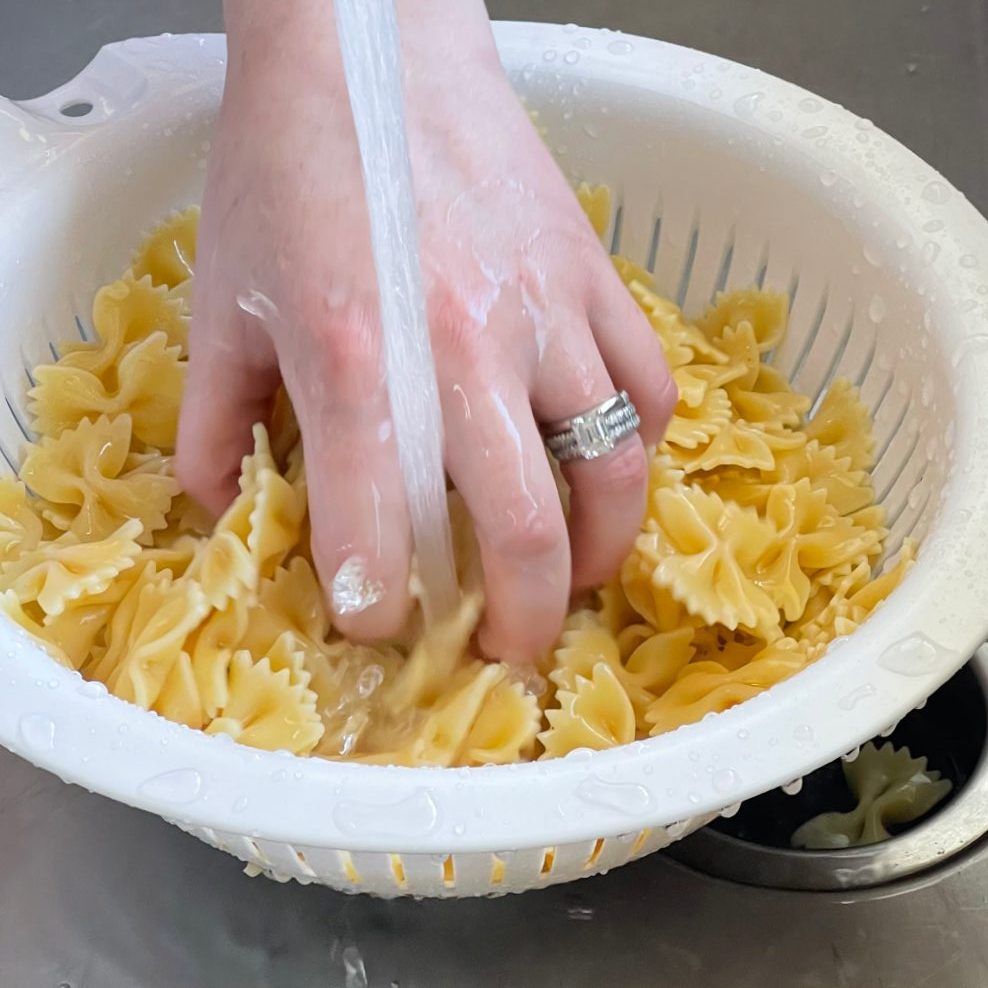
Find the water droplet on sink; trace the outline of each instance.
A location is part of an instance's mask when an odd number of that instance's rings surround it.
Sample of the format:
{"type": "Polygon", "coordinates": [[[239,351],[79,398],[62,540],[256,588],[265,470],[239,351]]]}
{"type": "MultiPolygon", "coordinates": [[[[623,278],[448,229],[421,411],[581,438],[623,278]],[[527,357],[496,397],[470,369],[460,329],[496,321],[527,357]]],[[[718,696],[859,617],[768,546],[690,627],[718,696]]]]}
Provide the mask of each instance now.
{"type": "Polygon", "coordinates": [[[860,745],[855,747],[841,757],[843,762],[850,763],[854,762],[860,754],[861,749],[860,745]]]}
{"type": "Polygon", "coordinates": [[[924,262],[931,265],[936,259],[940,252],[940,245],[933,241],[926,241],[921,251],[921,256],[924,262]]]}
{"type": "Polygon", "coordinates": [[[969,269],[977,267],[978,263],[977,257],[971,254],[966,254],[960,257],[959,262],[960,266],[969,269]]]}
{"type": "Polygon", "coordinates": [[[176,769],[151,777],[138,787],[138,791],[147,798],[175,804],[185,804],[193,802],[198,798],[202,789],[202,778],[199,772],[193,769],[176,769]]]}
{"type": "Polygon", "coordinates": [[[580,53],[574,50],[570,50],[563,56],[563,62],[569,65],[576,65],[580,60],[580,53]]]}
{"type": "Polygon", "coordinates": [[[874,295],[869,303],[868,312],[869,318],[876,324],[880,324],[885,318],[887,311],[886,304],[883,298],[878,295],[874,295]]]}
{"type": "Polygon", "coordinates": [[[40,713],[32,713],[22,717],[19,723],[19,734],[24,744],[30,749],[36,751],[48,751],[54,749],[56,729],[54,721],[48,715],[40,713]]]}
{"type": "Polygon", "coordinates": [[[933,219],[924,224],[923,228],[924,232],[933,233],[943,230],[945,225],[943,221],[939,219],[933,219]]]}
{"type": "Polygon", "coordinates": [[[553,49],[548,49],[543,52],[543,60],[547,62],[552,62],[556,60],[557,56],[557,51],[553,49]]]}
{"type": "Polygon", "coordinates": [[[576,906],[572,906],[567,909],[567,915],[569,919],[580,921],[589,921],[594,918],[595,912],[592,907],[576,906]]]}
{"type": "Polygon", "coordinates": [[[813,98],[803,98],[798,105],[800,110],[810,113],[814,113],[819,111],[824,107],[820,100],[813,98]]]}
{"type": "Polygon", "coordinates": [[[792,796],[797,795],[803,789],[803,779],[800,778],[781,786],[782,791],[787,795],[792,796]]]}
{"type": "Polygon", "coordinates": [[[939,670],[954,658],[954,653],[922,633],[915,633],[889,646],[878,658],[878,664],[886,670],[908,677],[923,677],[939,670]]]}
{"type": "Polygon", "coordinates": [[[720,817],[727,819],[734,818],[740,810],[741,806],[741,802],[736,802],[724,808],[720,812],[720,817]]]}
{"type": "Polygon", "coordinates": [[[611,54],[623,56],[631,54],[634,49],[633,44],[627,41],[621,40],[614,40],[606,47],[611,54]]]}
{"type": "Polygon", "coordinates": [[[235,813],[243,813],[248,807],[249,801],[248,796],[242,795],[233,803],[232,810],[235,813]]]}
{"type": "Polygon", "coordinates": [[[934,204],[940,205],[945,203],[949,198],[949,189],[944,183],[937,181],[930,181],[924,187],[921,194],[923,199],[934,204]]]}
{"type": "Polygon", "coordinates": [[[577,795],[580,800],[591,805],[606,808],[622,814],[634,815],[642,812],[651,807],[653,800],[650,792],[642,786],[632,783],[614,783],[595,778],[587,778],[577,788],[577,795]]]}
{"type": "Polygon", "coordinates": [[[802,136],[810,139],[819,138],[828,133],[829,128],[825,126],[814,126],[803,131],[802,136]]]}
{"type": "Polygon", "coordinates": [[[364,961],[358,948],[354,945],[348,945],[342,952],[342,958],[345,976],[344,988],[368,988],[368,979],[364,961]]]}

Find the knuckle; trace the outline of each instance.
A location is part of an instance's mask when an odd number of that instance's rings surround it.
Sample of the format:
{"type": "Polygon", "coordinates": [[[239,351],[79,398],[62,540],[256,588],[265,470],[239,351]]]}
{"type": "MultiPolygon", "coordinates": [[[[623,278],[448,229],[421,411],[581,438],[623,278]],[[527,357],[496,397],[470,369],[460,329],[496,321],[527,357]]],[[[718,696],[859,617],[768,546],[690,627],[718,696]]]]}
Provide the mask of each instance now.
{"type": "Polygon", "coordinates": [[[478,320],[458,293],[447,286],[439,286],[431,293],[429,301],[429,320],[437,355],[464,359],[474,364],[487,346],[485,328],[478,320]]]}
{"type": "Polygon", "coordinates": [[[566,531],[563,522],[554,518],[546,510],[534,512],[520,518],[517,512],[509,508],[505,522],[492,536],[491,541],[494,552],[499,556],[507,558],[536,559],[553,556],[558,553],[566,538],[566,531]]]}

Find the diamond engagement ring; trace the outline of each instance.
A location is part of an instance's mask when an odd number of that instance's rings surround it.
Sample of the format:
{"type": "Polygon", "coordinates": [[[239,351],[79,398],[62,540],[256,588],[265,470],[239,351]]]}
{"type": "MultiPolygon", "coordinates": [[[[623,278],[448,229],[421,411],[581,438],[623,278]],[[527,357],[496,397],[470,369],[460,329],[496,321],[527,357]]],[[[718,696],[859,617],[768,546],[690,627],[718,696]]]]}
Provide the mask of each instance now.
{"type": "Polygon", "coordinates": [[[617,445],[636,431],[640,424],[640,418],[626,391],[621,391],[592,408],[572,417],[544,425],[542,431],[546,447],[560,463],[577,459],[591,460],[606,455],[615,449],[617,445]]]}

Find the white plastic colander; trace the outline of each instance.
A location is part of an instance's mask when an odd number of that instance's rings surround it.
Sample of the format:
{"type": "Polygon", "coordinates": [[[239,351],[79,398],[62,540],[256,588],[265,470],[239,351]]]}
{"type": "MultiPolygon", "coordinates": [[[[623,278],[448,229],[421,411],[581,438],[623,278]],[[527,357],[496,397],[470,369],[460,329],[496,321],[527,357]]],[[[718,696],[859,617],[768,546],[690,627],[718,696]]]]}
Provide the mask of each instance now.
{"type": "MultiPolygon", "coordinates": [[[[817,397],[837,375],[854,379],[874,416],[878,458],[873,482],[891,521],[890,554],[910,535],[923,539],[919,562],[885,606],[811,668],[751,701],[670,734],[611,751],[525,765],[471,769],[413,769],[342,764],[253,750],[176,725],[119,700],[57,665],[8,622],[0,623],[0,743],[69,781],[157,814],[273,876],[386,895],[458,896],[518,891],[598,873],[665,846],[743,800],[796,779],[880,732],[919,704],[963,663],[988,632],[988,224],[943,178],[869,122],[761,72],[675,46],[608,32],[528,24],[498,25],[501,56],[529,105],[538,110],[556,155],[572,179],[609,183],[619,204],[609,243],[654,271],[660,289],[696,313],[722,288],[765,284],[792,296],[790,336],[774,358],[802,391],[817,397]]],[[[0,409],[0,450],[12,469],[28,431],[23,405],[32,365],[50,358],[59,339],[86,333],[94,289],[124,269],[140,234],[172,209],[198,200],[223,80],[224,39],[210,36],[134,40],[106,48],[78,78],[38,101],[0,102],[0,379],[7,406],[0,409]],[[93,106],[84,117],[63,114],[79,101],[93,106]]]]}

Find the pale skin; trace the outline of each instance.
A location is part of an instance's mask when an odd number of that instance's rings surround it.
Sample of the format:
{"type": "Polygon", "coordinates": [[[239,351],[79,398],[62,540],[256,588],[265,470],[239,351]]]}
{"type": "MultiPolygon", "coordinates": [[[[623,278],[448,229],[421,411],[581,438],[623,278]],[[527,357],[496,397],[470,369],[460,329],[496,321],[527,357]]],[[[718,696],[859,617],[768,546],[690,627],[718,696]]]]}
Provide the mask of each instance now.
{"type": "MultiPolygon", "coordinates": [[[[486,609],[478,641],[487,655],[514,663],[530,661],[557,638],[573,590],[598,585],[615,573],[640,527],[647,487],[646,445],[660,441],[677,397],[659,342],[626,290],[500,67],[482,0],[398,0],[406,105],[430,328],[444,417],[446,469],[471,510],[484,566],[486,609]],[[641,432],[607,456],[563,467],[572,492],[568,528],[537,424],[578,414],[624,388],[642,415],[641,432]]],[[[358,151],[329,0],[226,0],[229,55],[225,94],[207,175],[199,244],[187,392],[179,428],[177,468],[185,488],[218,515],[235,496],[241,458],[251,450],[251,423],[267,419],[275,389],[283,380],[299,417],[307,467],[314,556],[325,587],[345,560],[357,554],[384,591],[379,602],[359,613],[337,615],[340,630],[360,640],[392,637],[407,619],[411,538],[381,361],[374,273],[358,151]],[[272,303],[258,314],[247,313],[237,302],[254,291],[272,303]]]]}

